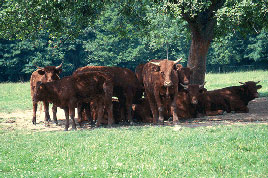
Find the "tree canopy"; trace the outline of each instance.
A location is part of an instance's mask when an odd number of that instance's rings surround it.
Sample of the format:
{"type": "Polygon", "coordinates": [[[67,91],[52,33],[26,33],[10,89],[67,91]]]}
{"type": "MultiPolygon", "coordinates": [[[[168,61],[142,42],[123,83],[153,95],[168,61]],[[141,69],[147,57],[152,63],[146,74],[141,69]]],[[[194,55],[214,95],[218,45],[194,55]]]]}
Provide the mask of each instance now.
{"type": "MultiPolygon", "coordinates": [[[[165,56],[167,48],[171,58],[188,57],[187,62],[190,67],[196,66],[194,76],[194,83],[203,83],[207,62],[219,61],[215,58],[238,61],[239,55],[234,53],[235,50],[221,48],[222,42],[229,44],[228,40],[243,36],[248,39],[247,48],[244,57],[256,60],[262,60],[266,57],[261,48],[266,44],[268,21],[268,2],[264,0],[257,1],[253,0],[169,0],[155,1],[145,0],[141,1],[131,0],[123,0],[115,1],[109,0],[95,1],[77,0],[72,1],[60,0],[49,1],[17,0],[2,0],[0,4],[0,34],[3,44],[8,44],[7,40],[35,40],[28,48],[36,53],[35,57],[20,59],[29,65],[29,61],[34,61],[42,56],[43,62],[38,61],[43,64],[47,64],[51,56],[44,58],[44,54],[52,53],[57,54],[57,60],[65,58],[67,53],[72,68],[85,64],[112,65],[116,64],[124,66],[135,65],[141,61],[140,56],[147,56],[147,60],[165,56]],[[47,47],[54,47],[48,50],[37,52],[41,44],[47,47]],[[214,56],[207,61],[207,55],[214,56]],[[220,55],[211,55],[212,52],[220,55]],[[232,38],[227,34],[233,34],[232,38]],[[257,44],[255,38],[259,39],[257,44]],[[231,59],[226,57],[232,55],[231,59]],[[85,59],[81,61],[78,57],[85,59]],[[212,49],[208,50],[212,44],[212,49]],[[259,51],[254,49],[258,47],[259,51]],[[220,43],[212,43],[214,41],[220,43]],[[237,56],[235,60],[233,56],[237,56]]],[[[239,42],[230,41],[239,46],[239,42]]],[[[6,62],[0,59],[0,65],[6,62]]],[[[13,55],[17,50],[12,50],[13,55]]],[[[27,43],[22,41],[18,43],[27,43]]]]}

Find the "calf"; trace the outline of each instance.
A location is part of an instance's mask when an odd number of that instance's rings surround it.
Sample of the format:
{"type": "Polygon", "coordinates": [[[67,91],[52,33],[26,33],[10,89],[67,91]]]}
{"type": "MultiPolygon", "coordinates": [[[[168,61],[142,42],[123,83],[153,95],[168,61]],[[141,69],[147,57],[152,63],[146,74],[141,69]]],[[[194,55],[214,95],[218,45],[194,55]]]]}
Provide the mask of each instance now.
{"type": "MultiPolygon", "coordinates": [[[[35,102],[41,101],[50,102],[64,109],[65,113],[66,121],[65,130],[67,131],[69,127],[69,114],[72,120],[72,128],[76,129],[74,118],[75,112],[75,108],[82,103],[88,103],[95,99],[102,102],[99,103],[104,103],[104,106],[108,113],[108,123],[109,125],[113,124],[112,103],[113,84],[110,76],[104,73],[100,72],[86,72],[86,73],[71,75],[73,76],[66,77],[56,81],[46,83],[38,82],[36,91],[34,97],[35,102]]],[[[101,122],[103,110],[103,106],[98,106],[98,116],[97,127],[101,122]]]]}
{"type": "MultiPolygon", "coordinates": [[[[38,82],[42,82],[42,83],[54,81],[60,79],[59,74],[60,74],[62,70],[61,68],[63,63],[62,63],[58,66],[47,66],[43,68],[37,66],[38,70],[34,71],[31,76],[30,80],[31,94],[33,105],[33,114],[32,123],[35,124],[36,124],[36,116],[37,106],[37,102],[34,102],[34,101],[33,97],[36,90],[37,81],[38,82]]],[[[44,106],[45,116],[45,121],[49,121],[50,120],[49,109],[49,103],[47,102],[43,102],[44,106]]],[[[58,124],[56,115],[57,109],[57,107],[53,105],[52,109],[53,111],[53,119],[56,124],[58,124]]]]}
{"type": "Polygon", "coordinates": [[[135,119],[140,122],[145,123],[151,123],[153,122],[153,118],[152,113],[150,109],[150,106],[148,100],[145,98],[141,98],[139,101],[139,103],[133,105],[133,111],[134,115],[133,113],[135,119]]]}

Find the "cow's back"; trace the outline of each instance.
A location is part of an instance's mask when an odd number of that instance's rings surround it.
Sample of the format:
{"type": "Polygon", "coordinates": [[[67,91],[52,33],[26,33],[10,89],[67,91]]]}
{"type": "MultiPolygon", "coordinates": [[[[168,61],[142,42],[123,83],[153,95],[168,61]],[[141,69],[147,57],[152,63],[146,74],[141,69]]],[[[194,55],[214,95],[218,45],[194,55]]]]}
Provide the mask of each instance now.
{"type": "Polygon", "coordinates": [[[130,70],[126,68],[117,67],[113,66],[114,67],[102,66],[86,66],[84,67],[78,68],[73,74],[81,73],[91,71],[99,71],[104,72],[111,76],[113,80],[113,82],[115,86],[132,87],[139,87],[139,83],[137,77],[136,79],[135,73],[130,70]]]}

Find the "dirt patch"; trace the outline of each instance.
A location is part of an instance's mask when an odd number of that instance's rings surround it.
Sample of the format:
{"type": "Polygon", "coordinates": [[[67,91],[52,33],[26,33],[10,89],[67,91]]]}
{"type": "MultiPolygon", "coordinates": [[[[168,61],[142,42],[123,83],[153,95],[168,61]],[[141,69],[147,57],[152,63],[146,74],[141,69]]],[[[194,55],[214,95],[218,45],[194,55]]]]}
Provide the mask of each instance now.
{"type": "MultiPolygon", "coordinates": [[[[250,102],[248,106],[249,108],[249,113],[227,113],[223,115],[205,117],[192,119],[188,120],[177,125],[176,127],[189,127],[212,126],[219,125],[226,124],[224,125],[231,124],[252,124],[250,123],[259,124],[268,124],[268,98],[264,97],[262,98],[258,98],[250,102]]],[[[35,125],[32,124],[32,110],[21,111],[15,112],[8,114],[4,113],[0,113],[0,129],[14,130],[17,129],[21,130],[44,131],[59,131],[64,130],[65,118],[64,112],[62,109],[58,109],[57,118],[58,116],[59,125],[52,124],[46,125],[44,121],[44,115],[43,111],[41,112],[37,112],[37,124],[35,125]]],[[[83,129],[91,129],[87,123],[83,129]]],[[[170,123],[166,122],[165,125],[170,125],[170,123]]],[[[49,113],[52,113],[51,109],[49,113]]],[[[82,129],[78,127],[78,130],[82,129]]]]}

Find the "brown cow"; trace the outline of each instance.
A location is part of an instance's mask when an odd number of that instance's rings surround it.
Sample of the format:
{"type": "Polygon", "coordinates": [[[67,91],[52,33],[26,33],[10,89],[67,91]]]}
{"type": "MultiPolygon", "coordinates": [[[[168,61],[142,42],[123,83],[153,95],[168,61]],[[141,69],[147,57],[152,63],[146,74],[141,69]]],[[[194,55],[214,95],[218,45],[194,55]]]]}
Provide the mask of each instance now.
{"type": "MultiPolygon", "coordinates": [[[[190,84],[190,76],[192,75],[193,71],[192,71],[194,67],[192,68],[187,67],[183,67],[181,64],[177,64],[176,69],[177,67],[178,76],[179,84],[182,83],[180,84],[186,85],[190,84]]],[[[180,88],[180,85],[179,86],[180,88]]]]}
{"type": "MultiPolygon", "coordinates": [[[[34,102],[33,98],[36,88],[37,82],[42,82],[42,83],[54,81],[60,79],[59,74],[61,73],[62,69],[61,70],[62,64],[62,63],[58,66],[47,66],[43,68],[37,66],[38,70],[34,71],[31,76],[30,81],[31,91],[31,95],[33,103],[33,116],[32,123],[35,124],[36,124],[36,118],[37,104],[38,103],[34,102]]],[[[45,114],[45,121],[49,121],[50,120],[49,109],[49,103],[47,102],[43,102],[44,106],[45,114]]],[[[53,119],[56,124],[58,124],[56,115],[57,109],[57,107],[53,105],[52,109],[53,111],[53,119]]]]}
{"type": "Polygon", "coordinates": [[[163,123],[164,119],[164,108],[166,105],[170,106],[174,121],[177,121],[178,119],[176,112],[176,108],[175,99],[178,93],[178,78],[176,68],[176,63],[182,59],[175,61],[171,61],[166,59],[158,62],[154,62],[150,61],[144,65],[142,73],[144,86],[147,99],[148,99],[153,116],[153,122],[155,123],[160,122],[158,123],[163,123]]]}
{"type": "Polygon", "coordinates": [[[224,111],[229,112],[227,113],[231,112],[231,111],[228,100],[226,97],[222,96],[222,94],[218,91],[220,90],[215,90],[213,91],[208,91],[199,96],[198,112],[205,115],[210,116],[220,115],[224,113],[224,111]]]}
{"type": "Polygon", "coordinates": [[[197,107],[200,101],[199,100],[201,94],[206,93],[206,89],[204,87],[204,83],[203,85],[191,84],[187,85],[183,85],[181,84],[183,87],[183,89],[178,92],[178,97],[176,97],[177,113],[179,119],[184,118],[184,119],[189,118],[193,118],[197,117],[197,107]]]}
{"type": "Polygon", "coordinates": [[[133,114],[135,119],[140,122],[147,123],[153,123],[153,118],[149,103],[147,99],[145,98],[141,98],[139,101],[139,103],[135,104],[131,107],[133,107],[133,114]]]}
{"type": "Polygon", "coordinates": [[[43,101],[50,102],[54,104],[59,107],[63,108],[65,112],[66,120],[65,130],[67,131],[69,126],[69,114],[73,122],[71,128],[76,129],[74,118],[75,112],[75,108],[82,103],[89,103],[94,99],[104,104],[98,107],[98,117],[97,126],[102,122],[101,119],[102,119],[103,107],[104,106],[108,113],[108,123],[109,125],[113,124],[112,103],[113,84],[110,76],[104,73],[100,72],[87,72],[80,74],[75,74],[71,76],[63,78],[59,80],[51,82],[46,83],[38,82],[37,87],[34,97],[34,102],[43,101]]]}
{"type": "Polygon", "coordinates": [[[126,114],[127,120],[131,123],[133,122],[131,114],[132,105],[133,101],[135,103],[142,95],[142,87],[137,78],[134,72],[126,68],[117,67],[99,66],[86,66],[84,67],[78,68],[73,74],[81,73],[89,71],[99,71],[104,72],[111,76],[113,80],[114,88],[114,96],[116,96],[119,100],[120,106],[123,111],[124,119],[126,114]]]}
{"type": "Polygon", "coordinates": [[[256,91],[262,87],[261,85],[256,85],[260,82],[249,81],[245,83],[243,83],[239,82],[243,85],[239,86],[233,86],[220,89],[207,92],[208,93],[203,96],[203,102],[202,107],[201,107],[206,114],[211,115],[219,114],[222,112],[221,110],[229,112],[233,111],[238,112],[245,112],[245,113],[249,112],[249,110],[247,106],[249,102],[250,101],[258,97],[258,92],[256,91]]]}
{"type": "Polygon", "coordinates": [[[142,72],[143,68],[145,64],[139,64],[135,69],[135,73],[137,78],[143,87],[143,83],[142,72]]]}

